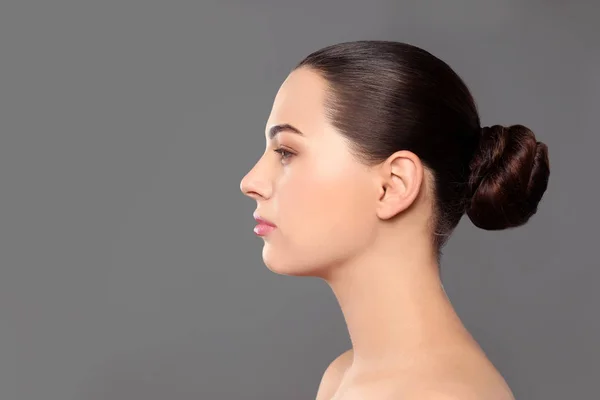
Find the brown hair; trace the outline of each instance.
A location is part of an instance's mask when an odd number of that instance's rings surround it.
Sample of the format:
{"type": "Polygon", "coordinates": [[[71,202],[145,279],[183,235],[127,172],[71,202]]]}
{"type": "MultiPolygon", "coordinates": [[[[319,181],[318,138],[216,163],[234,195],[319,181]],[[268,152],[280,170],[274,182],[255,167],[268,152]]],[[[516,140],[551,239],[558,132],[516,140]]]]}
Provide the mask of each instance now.
{"type": "Polygon", "coordinates": [[[441,249],[465,212],[476,226],[490,231],[523,225],[536,212],[538,204],[547,187],[549,175],[548,151],[546,145],[536,140],[534,133],[523,125],[481,127],[477,107],[465,83],[447,64],[423,49],[404,43],[389,41],[365,40],[341,43],[325,47],[308,55],[295,68],[308,67],[320,73],[329,84],[327,111],[331,122],[351,143],[353,152],[359,160],[371,165],[381,162],[398,150],[413,151],[433,174],[436,205],[434,216],[434,240],[436,248],[441,249]]]}

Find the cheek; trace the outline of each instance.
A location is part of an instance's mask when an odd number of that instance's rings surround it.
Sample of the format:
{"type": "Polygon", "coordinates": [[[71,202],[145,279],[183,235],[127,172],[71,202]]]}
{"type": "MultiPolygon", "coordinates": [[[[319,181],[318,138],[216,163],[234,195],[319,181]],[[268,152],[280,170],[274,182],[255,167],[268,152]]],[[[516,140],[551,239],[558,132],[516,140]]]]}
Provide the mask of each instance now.
{"type": "Polygon", "coordinates": [[[313,162],[314,168],[302,170],[302,174],[287,176],[278,192],[279,208],[283,234],[287,243],[300,252],[312,251],[314,255],[325,251],[329,254],[336,253],[343,253],[360,246],[366,241],[370,231],[372,213],[369,213],[369,192],[363,178],[352,171],[352,168],[334,167],[330,164],[320,166],[313,162]]]}

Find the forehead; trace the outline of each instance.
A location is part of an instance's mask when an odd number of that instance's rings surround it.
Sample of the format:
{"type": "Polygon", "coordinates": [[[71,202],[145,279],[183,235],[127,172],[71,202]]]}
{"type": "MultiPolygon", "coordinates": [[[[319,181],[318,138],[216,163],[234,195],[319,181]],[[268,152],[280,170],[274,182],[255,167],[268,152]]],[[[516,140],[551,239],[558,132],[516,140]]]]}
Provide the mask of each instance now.
{"type": "Polygon", "coordinates": [[[275,97],[269,118],[267,124],[267,130],[271,125],[287,123],[295,126],[302,131],[309,134],[325,124],[324,104],[326,93],[326,82],[318,73],[306,68],[301,68],[290,73],[280,87],[275,97]]]}

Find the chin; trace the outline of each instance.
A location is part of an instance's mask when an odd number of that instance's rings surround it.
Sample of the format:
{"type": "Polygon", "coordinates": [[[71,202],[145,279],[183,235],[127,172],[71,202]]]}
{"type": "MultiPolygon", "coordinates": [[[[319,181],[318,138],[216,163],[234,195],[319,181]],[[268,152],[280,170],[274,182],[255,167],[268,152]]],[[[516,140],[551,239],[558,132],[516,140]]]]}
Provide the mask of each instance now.
{"type": "Polygon", "coordinates": [[[294,255],[294,253],[286,251],[276,251],[267,243],[265,243],[262,253],[263,262],[268,269],[276,274],[290,276],[317,276],[319,273],[319,268],[315,268],[315,263],[298,256],[294,255]]]}
{"type": "Polygon", "coordinates": [[[277,251],[267,243],[265,243],[262,253],[263,262],[270,271],[280,275],[295,276],[310,276],[317,277],[323,275],[323,271],[327,269],[327,263],[318,262],[314,257],[309,259],[301,255],[306,255],[306,251],[299,253],[288,251],[277,251]]]}

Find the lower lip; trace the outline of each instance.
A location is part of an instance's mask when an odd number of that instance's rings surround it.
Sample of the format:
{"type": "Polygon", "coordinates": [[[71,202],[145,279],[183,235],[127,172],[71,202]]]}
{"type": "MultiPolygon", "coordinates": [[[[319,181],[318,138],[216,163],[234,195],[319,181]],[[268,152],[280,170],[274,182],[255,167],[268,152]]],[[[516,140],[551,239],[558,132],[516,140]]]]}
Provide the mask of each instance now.
{"type": "Polygon", "coordinates": [[[259,224],[255,226],[254,231],[257,235],[262,236],[264,236],[273,231],[275,228],[276,227],[265,224],[259,224]]]}

